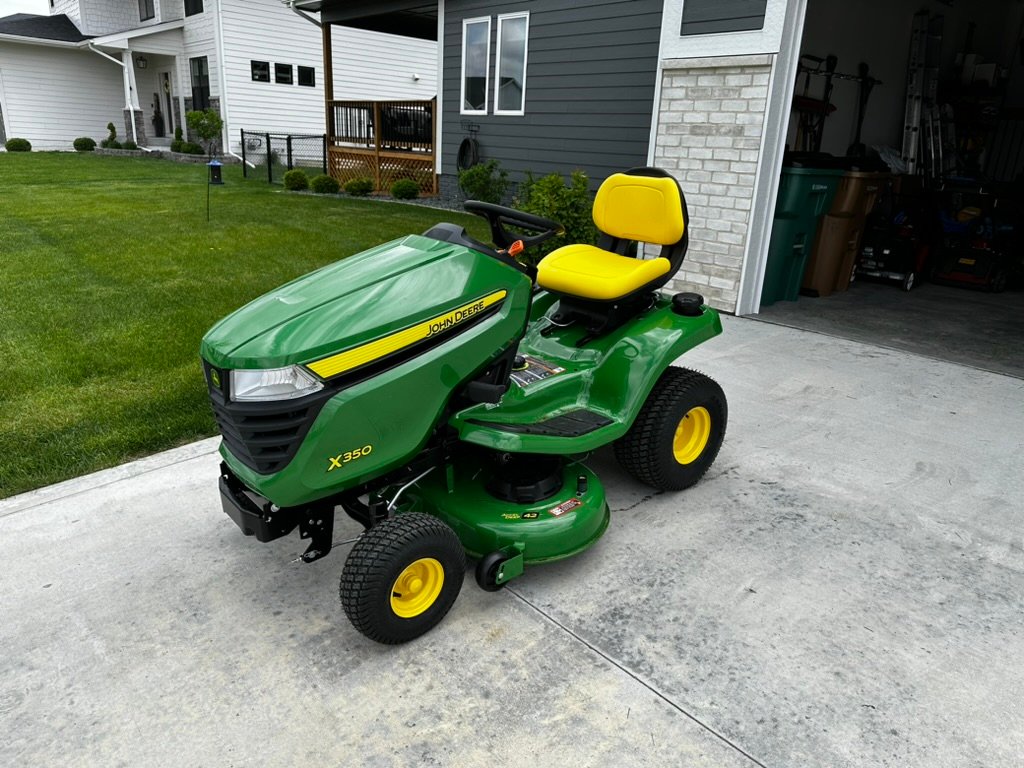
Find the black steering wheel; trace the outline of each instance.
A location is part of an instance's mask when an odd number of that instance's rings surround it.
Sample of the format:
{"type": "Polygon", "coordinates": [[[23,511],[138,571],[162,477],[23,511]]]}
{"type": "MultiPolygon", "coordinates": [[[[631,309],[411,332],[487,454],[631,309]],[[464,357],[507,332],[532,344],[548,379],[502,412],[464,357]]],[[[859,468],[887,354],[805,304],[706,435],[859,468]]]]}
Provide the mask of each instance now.
{"type": "Polygon", "coordinates": [[[501,249],[507,249],[517,241],[522,241],[524,247],[528,248],[539,244],[552,237],[563,234],[565,230],[562,224],[545,218],[500,205],[474,200],[468,200],[463,204],[466,211],[485,218],[489,224],[494,244],[501,249]],[[524,235],[506,230],[506,225],[538,234],[524,235]]]}

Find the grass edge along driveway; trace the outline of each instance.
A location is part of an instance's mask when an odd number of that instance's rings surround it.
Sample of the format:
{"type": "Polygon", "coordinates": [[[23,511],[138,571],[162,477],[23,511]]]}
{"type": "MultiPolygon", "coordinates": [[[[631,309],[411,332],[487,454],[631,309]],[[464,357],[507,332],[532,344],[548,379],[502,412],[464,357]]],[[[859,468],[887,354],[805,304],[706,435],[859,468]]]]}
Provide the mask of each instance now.
{"type": "Polygon", "coordinates": [[[243,180],[240,167],[225,167],[225,186],[211,188],[211,221],[206,222],[206,168],[202,165],[180,165],[158,160],[65,153],[0,153],[0,265],[0,362],[0,499],[216,434],[197,354],[201,336],[220,317],[280,284],[345,256],[446,220],[466,225],[478,238],[488,239],[483,221],[463,214],[388,202],[288,193],[257,179],[243,180]]]}

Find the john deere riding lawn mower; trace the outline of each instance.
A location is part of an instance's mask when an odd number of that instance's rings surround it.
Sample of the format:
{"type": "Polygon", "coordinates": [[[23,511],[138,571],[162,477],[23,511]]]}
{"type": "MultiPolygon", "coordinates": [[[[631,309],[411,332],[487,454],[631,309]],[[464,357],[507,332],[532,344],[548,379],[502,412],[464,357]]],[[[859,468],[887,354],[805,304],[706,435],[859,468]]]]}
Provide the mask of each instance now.
{"type": "Polygon", "coordinates": [[[349,553],[339,582],[342,607],[358,631],[384,644],[409,641],[435,626],[450,609],[462,586],[467,555],[476,560],[475,579],[484,590],[499,589],[534,564],[566,558],[593,545],[609,525],[609,509],[600,479],[583,463],[590,452],[611,442],[621,465],[637,479],[659,490],[680,490],[695,483],[715,460],[726,429],[727,403],[720,386],[700,373],[668,366],[684,352],[722,332],[720,318],[697,294],[662,295],[659,291],[680,268],[688,243],[686,205],[677,181],[660,169],[640,168],[608,177],[596,195],[592,216],[603,234],[598,246],[575,244],[556,249],[531,268],[516,256],[562,231],[559,223],[504,207],[470,200],[464,207],[488,220],[494,245],[478,242],[457,225],[442,224],[338,261],[262,296],[219,322],[202,340],[201,355],[214,412],[223,437],[220,487],[224,510],[246,534],[266,543],[297,530],[309,543],[301,559],[311,563],[331,551],[335,511],[340,508],[366,528],[349,553]],[[637,242],[662,246],[660,257],[635,258],[637,242]]]}

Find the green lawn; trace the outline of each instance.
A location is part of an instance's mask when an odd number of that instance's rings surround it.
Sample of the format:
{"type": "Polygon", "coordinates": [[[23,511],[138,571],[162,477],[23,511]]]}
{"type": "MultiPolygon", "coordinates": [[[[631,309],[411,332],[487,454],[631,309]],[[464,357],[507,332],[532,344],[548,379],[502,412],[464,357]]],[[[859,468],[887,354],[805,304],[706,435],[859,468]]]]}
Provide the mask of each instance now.
{"type": "Polygon", "coordinates": [[[113,465],[216,433],[197,356],[200,338],[217,319],[269,289],[327,263],[410,232],[421,232],[441,219],[467,224],[477,237],[486,238],[487,227],[475,217],[380,201],[327,198],[287,193],[262,181],[242,179],[240,167],[225,167],[225,186],[212,188],[211,221],[206,223],[206,167],[143,159],[48,153],[0,153],[0,401],[0,498],[113,465]]]}

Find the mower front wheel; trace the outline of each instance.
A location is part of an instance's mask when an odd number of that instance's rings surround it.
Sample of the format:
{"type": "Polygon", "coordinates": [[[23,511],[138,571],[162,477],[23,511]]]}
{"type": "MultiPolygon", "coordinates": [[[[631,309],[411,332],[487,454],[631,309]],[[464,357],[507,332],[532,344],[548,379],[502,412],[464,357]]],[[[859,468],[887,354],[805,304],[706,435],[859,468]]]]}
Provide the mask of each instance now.
{"type": "Polygon", "coordinates": [[[475,571],[475,576],[478,586],[485,591],[492,592],[499,591],[504,587],[504,583],[498,583],[497,579],[502,566],[510,557],[499,550],[487,554],[479,559],[475,571]]]}
{"type": "Polygon", "coordinates": [[[355,628],[370,639],[387,644],[407,642],[427,632],[441,621],[453,605],[462,587],[465,570],[465,553],[453,530],[438,518],[410,511],[382,521],[365,532],[354,545],[346,561],[340,580],[340,600],[345,613],[355,628]]]}
{"type": "Polygon", "coordinates": [[[717,456],[724,437],[727,421],[727,402],[721,387],[713,380],[698,372],[670,366],[659,378],[629,431],[614,444],[616,457],[622,467],[639,481],[660,490],[673,491],[685,489],[695,484],[708,470],[717,456]]]}

